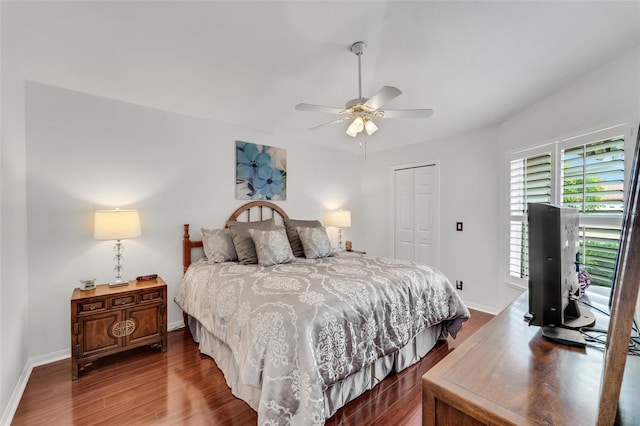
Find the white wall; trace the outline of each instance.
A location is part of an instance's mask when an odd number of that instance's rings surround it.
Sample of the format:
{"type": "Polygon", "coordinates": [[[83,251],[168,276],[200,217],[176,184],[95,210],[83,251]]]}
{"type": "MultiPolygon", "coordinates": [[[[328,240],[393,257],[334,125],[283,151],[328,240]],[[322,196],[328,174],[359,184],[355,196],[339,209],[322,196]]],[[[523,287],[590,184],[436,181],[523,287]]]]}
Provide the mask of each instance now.
{"type": "MultiPolygon", "coordinates": [[[[30,324],[29,319],[27,256],[27,245],[26,241],[27,221],[25,167],[24,86],[12,84],[21,76],[21,70],[6,65],[15,63],[15,56],[19,54],[12,43],[12,39],[3,32],[0,49],[2,53],[0,73],[1,77],[0,84],[2,93],[0,121],[1,125],[0,166],[0,424],[8,420],[5,408],[12,399],[16,400],[22,392],[15,387],[24,370],[29,356],[28,345],[30,324]]],[[[4,12],[0,18],[0,26],[5,27],[6,18],[4,12]]],[[[0,12],[3,5],[0,1],[0,12]]]]}
{"type": "Polygon", "coordinates": [[[368,232],[364,239],[364,246],[370,253],[386,256],[392,255],[391,237],[392,211],[390,207],[393,203],[391,170],[394,166],[434,160],[438,161],[440,172],[440,268],[451,281],[460,280],[464,281],[464,290],[460,293],[463,300],[471,306],[492,312],[496,312],[517,297],[518,292],[501,285],[496,266],[498,262],[498,225],[496,206],[498,202],[498,166],[497,133],[495,128],[481,130],[468,134],[387,151],[370,155],[363,166],[362,187],[362,204],[367,213],[365,225],[368,230],[375,229],[382,232],[368,232]],[[464,223],[464,231],[456,232],[456,225],[459,221],[464,223]]]}
{"type": "MultiPolygon", "coordinates": [[[[126,279],[143,274],[158,273],[169,283],[169,323],[181,323],[181,312],[172,301],[180,282],[182,272],[181,255],[182,223],[190,223],[197,238],[200,226],[223,227],[227,217],[245,201],[235,200],[235,140],[241,140],[287,148],[288,176],[287,201],[278,202],[292,218],[305,219],[322,218],[327,209],[342,207],[357,210],[360,185],[361,156],[307,145],[248,130],[31,82],[26,87],[26,136],[28,244],[29,274],[28,284],[31,328],[27,334],[31,343],[28,354],[32,357],[69,349],[69,298],[79,279],[98,277],[98,283],[113,279],[113,242],[92,240],[93,209],[119,207],[138,208],[141,216],[142,237],[125,241],[124,267],[126,279]]],[[[355,227],[347,231],[353,235],[359,233],[355,227]]]]}
{"type": "Polygon", "coordinates": [[[597,69],[577,81],[502,123],[499,127],[500,150],[510,152],[581,133],[590,129],[595,130],[625,120],[631,121],[637,125],[638,113],[640,109],[640,46],[622,55],[604,66],[597,69]]]}

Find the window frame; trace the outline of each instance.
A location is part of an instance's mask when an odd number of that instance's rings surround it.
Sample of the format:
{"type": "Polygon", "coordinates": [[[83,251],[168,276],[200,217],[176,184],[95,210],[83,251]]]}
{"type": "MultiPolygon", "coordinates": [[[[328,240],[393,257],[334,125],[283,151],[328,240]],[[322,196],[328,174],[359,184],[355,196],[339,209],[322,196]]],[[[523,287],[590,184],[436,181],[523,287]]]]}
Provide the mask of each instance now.
{"type": "MultiPolygon", "coordinates": [[[[506,166],[507,170],[506,191],[507,196],[506,209],[506,223],[502,226],[506,231],[506,249],[501,261],[503,265],[506,284],[523,290],[528,288],[528,279],[511,276],[510,265],[510,255],[511,225],[512,221],[526,222],[526,215],[512,215],[511,210],[511,165],[513,161],[525,159],[548,153],[551,155],[551,179],[550,198],[552,204],[562,205],[562,150],[617,137],[624,137],[624,193],[623,210],[626,206],[627,200],[627,190],[632,163],[632,155],[627,155],[634,152],[633,128],[629,123],[622,123],[592,131],[578,134],[558,139],[511,152],[507,157],[506,166]]],[[[608,227],[618,221],[617,225],[622,226],[622,214],[587,215],[580,213],[580,227],[608,227]]]]}

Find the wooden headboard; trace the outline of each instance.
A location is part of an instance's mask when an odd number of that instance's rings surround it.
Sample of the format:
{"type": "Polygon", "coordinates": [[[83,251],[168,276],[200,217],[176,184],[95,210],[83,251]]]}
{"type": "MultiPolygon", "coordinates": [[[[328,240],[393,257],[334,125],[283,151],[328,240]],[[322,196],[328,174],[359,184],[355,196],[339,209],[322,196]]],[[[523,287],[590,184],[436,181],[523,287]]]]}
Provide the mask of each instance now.
{"type": "MultiPolygon", "coordinates": [[[[283,222],[284,220],[289,218],[282,208],[268,201],[254,201],[241,206],[231,214],[228,220],[231,221],[252,222],[266,220],[273,218],[277,221],[283,222]]],[[[189,232],[189,224],[184,224],[183,245],[183,274],[192,262],[192,250],[195,248],[203,248],[202,240],[191,240],[189,232]]]]}

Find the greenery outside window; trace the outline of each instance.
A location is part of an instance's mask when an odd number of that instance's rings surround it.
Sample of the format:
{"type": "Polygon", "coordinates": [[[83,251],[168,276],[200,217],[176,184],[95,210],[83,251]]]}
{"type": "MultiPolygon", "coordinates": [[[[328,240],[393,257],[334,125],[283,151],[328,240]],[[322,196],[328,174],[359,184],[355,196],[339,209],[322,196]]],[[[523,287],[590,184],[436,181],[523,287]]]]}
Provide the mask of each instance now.
{"type": "Polygon", "coordinates": [[[625,135],[625,126],[618,126],[573,138],[563,140],[514,154],[510,162],[510,209],[508,279],[525,287],[528,281],[528,247],[527,202],[548,203],[578,208],[580,221],[580,256],[581,268],[590,274],[593,285],[611,286],[619,243],[623,212],[625,180],[625,140],[631,139],[625,135]]]}

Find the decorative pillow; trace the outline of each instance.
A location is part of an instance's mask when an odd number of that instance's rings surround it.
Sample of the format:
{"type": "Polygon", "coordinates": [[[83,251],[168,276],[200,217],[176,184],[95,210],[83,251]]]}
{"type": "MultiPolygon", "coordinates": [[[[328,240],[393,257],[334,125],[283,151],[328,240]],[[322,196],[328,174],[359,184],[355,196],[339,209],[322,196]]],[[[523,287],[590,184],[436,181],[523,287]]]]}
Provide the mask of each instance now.
{"type": "Polygon", "coordinates": [[[269,266],[278,264],[289,263],[295,260],[284,227],[273,230],[263,230],[251,229],[248,231],[251,235],[254,242],[258,260],[258,264],[262,266],[269,266]]]}
{"type": "Polygon", "coordinates": [[[296,228],[302,245],[304,250],[305,257],[309,259],[322,258],[333,255],[333,250],[325,229],[324,227],[316,228],[298,227],[296,228]]]}
{"type": "Polygon", "coordinates": [[[268,230],[277,229],[273,218],[265,221],[251,222],[246,222],[228,221],[227,225],[231,233],[232,238],[238,258],[240,264],[257,264],[258,260],[254,243],[251,236],[248,231],[249,229],[268,230]]]}
{"type": "Polygon", "coordinates": [[[210,261],[218,263],[228,261],[236,261],[238,258],[232,239],[231,233],[229,229],[211,229],[201,228],[203,247],[206,258],[210,261]]]}
{"type": "Polygon", "coordinates": [[[298,234],[297,227],[314,228],[318,228],[322,227],[321,221],[315,220],[295,220],[285,219],[284,222],[286,229],[287,236],[289,240],[293,253],[295,257],[304,257],[305,255],[303,247],[298,234]]]}

